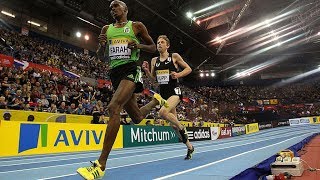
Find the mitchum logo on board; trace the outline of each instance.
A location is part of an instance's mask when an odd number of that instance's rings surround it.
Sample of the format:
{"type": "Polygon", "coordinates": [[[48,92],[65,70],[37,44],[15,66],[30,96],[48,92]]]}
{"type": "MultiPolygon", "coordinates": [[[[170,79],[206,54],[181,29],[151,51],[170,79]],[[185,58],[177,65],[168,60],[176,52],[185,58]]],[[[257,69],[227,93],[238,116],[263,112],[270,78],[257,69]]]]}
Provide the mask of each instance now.
{"type": "Polygon", "coordinates": [[[151,132],[145,129],[139,128],[133,129],[135,128],[131,128],[131,142],[136,142],[134,141],[141,142],[147,142],[164,141],[170,141],[170,139],[175,137],[175,133],[174,132],[164,131],[156,131],[153,127],[151,131],[151,132]]]}
{"type": "Polygon", "coordinates": [[[178,137],[175,132],[171,127],[167,127],[149,126],[124,126],[124,147],[141,146],[159,144],[173,143],[178,142],[178,137]]]}

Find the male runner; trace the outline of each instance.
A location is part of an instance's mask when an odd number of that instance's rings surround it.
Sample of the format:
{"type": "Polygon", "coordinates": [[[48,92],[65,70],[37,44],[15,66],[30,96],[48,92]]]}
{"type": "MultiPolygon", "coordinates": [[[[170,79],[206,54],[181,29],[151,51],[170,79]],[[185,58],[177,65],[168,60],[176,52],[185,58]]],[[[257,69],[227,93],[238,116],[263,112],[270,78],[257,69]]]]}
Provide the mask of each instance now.
{"type": "Polygon", "coordinates": [[[77,172],[86,179],[97,179],[103,177],[105,173],[107,159],[114,143],[120,126],[120,111],[124,108],[134,122],[139,123],[146,115],[150,110],[150,109],[158,104],[167,106],[165,101],[157,93],[154,100],[146,106],[140,109],[138,107],[135,92],[142,92],[143,89],[141,81],[141,68],[137,64],[141,50],[148,52],[155,52],[156,47],[146,28],[143,23],[128,21],[127,18],[128,9],[125,3],[119,0],[115,0],[111,2],[110,7],[111,14],[116,22],[113,24],[107,25],[102,28],[99,38],[100,47],[98,51],[99,55],[106,47],[109,60],[110,60],[110,76],[113,86],[116,90],[108,106],[109,116],[109,120],[105,136],[102,150],[99,159],[93,162],[91,167],[78,168],[77,172]],[[143,40],[144,44],[140,44],[139,38],[143,40]]]}
{"type": "Polygon", "coordinates": [[[186,76],[191,73],[192,69],[190,67],[182,58],[178,53],[168,53],[168,49],[170,46],[170,42],[166,35],[160,35],[157,40],[157,49],[160,55],[159,57],[154,57],[151,61],[151,71],[150,73],[148,61],[144,61],[142,66],[144,70],[148,77],[159,84],[160,88],[160,94],[163,98],[167,100],[169,107],[164,107],[164,106],[160,109],[159,114],[162,118],[169,121],[175,129],[179,130],[183,143],[185,143],[188,149],[187,154],[185,158],[186,160],[191,159],[194,151],[194,147],[193,147],[188,139],[187,131],[183,125],[179,122],[177,118],[176,107],[179,103],[182,97],[181,90],[178,85],[178,79],[186,76]],[[184,69],[178,73],[178,67],[182,67],[184,69]]]}

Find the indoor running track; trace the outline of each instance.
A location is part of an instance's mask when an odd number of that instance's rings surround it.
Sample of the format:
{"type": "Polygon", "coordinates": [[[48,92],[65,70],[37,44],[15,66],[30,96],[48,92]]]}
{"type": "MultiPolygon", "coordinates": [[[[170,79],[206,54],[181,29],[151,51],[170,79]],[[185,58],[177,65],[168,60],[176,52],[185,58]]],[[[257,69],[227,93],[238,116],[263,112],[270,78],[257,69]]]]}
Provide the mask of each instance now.
{"type": "MultiPolygon", "coordinates": [[[[106,175],[103,179],[119,180],[162,179],[180,179],[187,180],[191,179],[204,180],[210,179],[211,180],[229,179],[248,168],[250,168],[280,151],[293,145],[301,141],[305,138],[315,133],[320,133],[320,125],[307,125],[303,126],[290,126],[264,130],[253,134],[246,135],[225,139],[221,139],[214,141],[207,141],[193,142],[196,151],[192,160],[183,160],[186,153],[186,148],[182,143],[140,147],[121,149],[112,151],[109,158],[106,175]]],[[[94,152],[74,153],[69,153],[49,155],[28,156],[20,157],[0,158],[0,180],[12,180],[17,179],[21,180],[42,179],[51,179],[70,180],[83,179],[75,172],[78,167],[90,165],[89,160],[93,161],[99,156],[99,152],[95,151],[94,152]]]]}

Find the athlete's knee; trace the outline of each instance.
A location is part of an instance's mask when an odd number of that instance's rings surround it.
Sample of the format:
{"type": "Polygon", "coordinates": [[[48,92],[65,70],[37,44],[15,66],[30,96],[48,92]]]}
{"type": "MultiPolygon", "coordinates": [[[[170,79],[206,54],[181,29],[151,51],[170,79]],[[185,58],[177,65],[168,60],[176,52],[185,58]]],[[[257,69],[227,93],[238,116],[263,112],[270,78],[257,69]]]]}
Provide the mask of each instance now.
{"type": "Polygon", "coordinates": [[[110,102],[110,105],[109,103],[107,110],[108,108],[108,112],[110,116],[117,114],[121,115],[120,114],[120,112],[122,108],[121,104],[119,102],[113,101],[114,102],[110,102]]]}
{"type": "Polygon", "coordinates": [[[159,115],[164,118],[168,116],[169,112],[166,108],[161,108],[159,112],[159,115]]]}

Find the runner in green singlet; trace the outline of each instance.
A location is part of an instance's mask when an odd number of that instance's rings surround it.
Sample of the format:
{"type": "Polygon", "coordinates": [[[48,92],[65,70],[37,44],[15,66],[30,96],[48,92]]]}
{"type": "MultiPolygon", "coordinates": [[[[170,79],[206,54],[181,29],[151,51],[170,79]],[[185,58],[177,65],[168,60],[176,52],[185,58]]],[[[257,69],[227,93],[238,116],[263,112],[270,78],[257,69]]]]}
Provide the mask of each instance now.
{"type": "Polygon", "coordinates": [[[152,53],[156,51],[156,47],[146,28],[143,23],[128,21],[127,18],[128,9],[125,3],[119,0],[113,0],[110,5],[110,12],[116,22],[113,24],[107,25],[103,27],[99,36],[99,46],[98,55],[105,51],[110,62],[110,76],[113,87],[116,90],[108,106],[109,120],[100,157],[97,161],[92,162],[92,166],[79,168],[77,171],[84,179],[98,179],[104,176],[108,157],[116,138],[120,125],[120,113],[122,109],[126,110],[133,122],[138,123],[143,119],[150,110],[150,109],[158,104],[167,106],[166,101],[162,99],[159,94],[155,94],[154,99],[147,105],[139,109],[137,103],[136,97],[134,93],[142,92],[143,88],[141,81],[141,69],[136,62],[139,60],[140,50],[152,53]],[[140,45],[140,38],[145,43],[140,45]]]}

